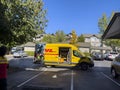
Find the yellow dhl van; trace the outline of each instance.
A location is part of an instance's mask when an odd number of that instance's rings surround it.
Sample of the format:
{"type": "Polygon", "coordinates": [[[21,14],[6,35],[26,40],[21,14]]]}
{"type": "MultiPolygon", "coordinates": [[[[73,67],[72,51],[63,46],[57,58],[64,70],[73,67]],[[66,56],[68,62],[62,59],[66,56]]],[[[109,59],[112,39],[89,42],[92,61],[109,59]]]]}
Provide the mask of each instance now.
{"type": "Polygon", "coordinates": [[[35,47],[34,59],[34,63],[39,62],[40,62],[45,65],[54,66],[75,66],[79,67],[84,70],[86,70],[90,67],[93,67],[94,66],[94,62],[93,61],[90,57],[86,57],[82,52],[78,50],[78,48],[73,45],[69,44],[36,44],[35,47]]]}

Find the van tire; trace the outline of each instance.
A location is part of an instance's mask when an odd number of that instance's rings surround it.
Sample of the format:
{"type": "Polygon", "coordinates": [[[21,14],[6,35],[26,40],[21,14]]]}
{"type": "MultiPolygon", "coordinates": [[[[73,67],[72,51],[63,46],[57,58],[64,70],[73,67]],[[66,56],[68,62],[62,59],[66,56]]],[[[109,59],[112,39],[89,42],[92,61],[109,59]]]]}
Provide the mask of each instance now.
{"type": "Polygon", "coordinates": [[[81,63],[80,65],[81,69],[85,71],[88,70],[89,66],[87,63],[81,63]]]}

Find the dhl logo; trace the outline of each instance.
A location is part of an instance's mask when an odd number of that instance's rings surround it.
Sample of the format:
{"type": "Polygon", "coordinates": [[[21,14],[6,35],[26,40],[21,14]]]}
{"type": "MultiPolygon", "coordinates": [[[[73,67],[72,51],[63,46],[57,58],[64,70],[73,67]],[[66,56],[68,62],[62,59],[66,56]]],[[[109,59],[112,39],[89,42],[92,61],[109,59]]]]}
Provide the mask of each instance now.
{"type": "Polygon", "coordinates": [[[56,52],[51,49],[45,49],[45,52],[56,52]]]}

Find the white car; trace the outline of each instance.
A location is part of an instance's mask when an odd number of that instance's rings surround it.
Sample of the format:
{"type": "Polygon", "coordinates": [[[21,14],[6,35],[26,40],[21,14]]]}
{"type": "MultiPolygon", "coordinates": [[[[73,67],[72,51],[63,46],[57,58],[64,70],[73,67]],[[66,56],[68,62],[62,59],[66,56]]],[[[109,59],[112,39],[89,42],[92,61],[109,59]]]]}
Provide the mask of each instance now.
{"type": "Polygon", "coordinates": [[[13,56],[14,58],[19,57],[27,57],[28,55],[23,51],[17,51],[13,53],[13,56]]]}
{"type": "Polygon", "coordinates": [[[111,53],[107,54],[106,59],[108,60],[112,60],[116,58],[114,57],[116,57],[120,54],[116,52],[109,52],[111,53]]]}

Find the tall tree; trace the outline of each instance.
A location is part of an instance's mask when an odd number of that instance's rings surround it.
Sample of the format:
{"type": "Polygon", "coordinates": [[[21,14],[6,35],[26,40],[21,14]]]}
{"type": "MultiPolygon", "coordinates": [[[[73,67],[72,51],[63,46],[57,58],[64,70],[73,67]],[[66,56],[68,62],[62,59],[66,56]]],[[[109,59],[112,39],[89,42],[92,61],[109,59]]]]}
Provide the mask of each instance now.
{"type": "Polygon", "coordinates": [[[98,26],[100,31],[98,32],[101,34],[103,34],[106,29],[107,26],[109,22],[108,23],[108,19],[106,15],[107,14],[103,14],[102,18],[100,18],[98,22],[98,26]]]}
{"type": "Polygon", "coordinates": [[[65,40],[65,35],[64,31],[60,30],[58,30],[55,34],[57,42],[64,42],[65,40]]]}
{"type": "Polygon", "coordinates": [[[4,2],[4,0],[0,0],[0,45],[3,44],[7,44],[7,41],[9,41],[9,37],[11,36],[11,31],[9,29],[9,22],[5,14],[6,8],[7,10],[7,5],[2,3],[4,2]]]}
{"type": "Polygon", "coordinates": [[[5,36],[9,36],[9,38],[7,37],[2,36],[1,35],[3,34],[2,32],[1,34],[2,30],[0,26],[0,36],[1,36],[2,40],[2,42],[0,39],[0,43],[5,44],[9,46],[19,45],[25,43],[29,41],[32,41],[33,37],[35,37],[35,36],[39,30],[43,30],[44,32],[44,29],[47,23],[46,16],[45,18],[46,14],[46,10],[43,9],[43,4],[42,0],[1,0],[0,4],[1,3],[4,7],[5,5],[5,9],[4,10],[1,8],[4,12],[5,19],[7,20],[7,24],[4,26],[8,28],[7,30],[6,28],[4,33],[8,32],[9,32],[9,34],[5,36]]]}
{"type": "Polygon", "coordinates": [[[70,42],[70,44],[74,44],[74,46],[77,42],[77,35],[75,31],[76,30],[72,30],[72,34],[71,32],[72,36],[70,42]]]}

